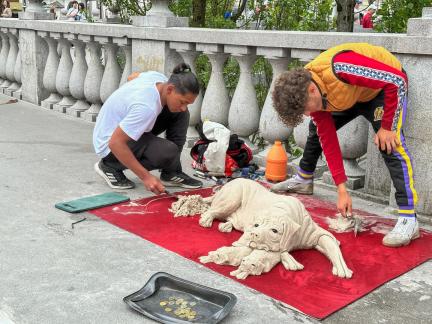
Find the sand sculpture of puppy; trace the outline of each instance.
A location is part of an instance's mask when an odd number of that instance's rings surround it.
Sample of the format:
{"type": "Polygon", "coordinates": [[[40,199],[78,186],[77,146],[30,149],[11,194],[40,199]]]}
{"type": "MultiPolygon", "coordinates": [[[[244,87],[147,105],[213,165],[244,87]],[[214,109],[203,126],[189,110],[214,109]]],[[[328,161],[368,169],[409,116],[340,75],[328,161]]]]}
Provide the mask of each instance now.
{"type": "Polygon", "coordinates": [[[271,192],[256,182],[246,179],[236,179],[226,184],[213,196],[205,199],[212,204],[208,210],[202,214],[199,222],[202,227],[210,227],[214,219],[226,221],[219,224],[219,230],[223,232],[229,232],[234,228],[245,233],[229,247],[222,247],[199,258],[202,263],[212,262],[240,267],[230,274],[244,280],[248,275],[258,275],[270,271],[277,263],[281,262],[287,270],[303,270],[303,265],[297,262],[289,253],[294,250],[314,248],[326,255],[333,265],[332,273],[342,278],[352,278],[352,272],[346,265],[339,247],[339,243],[331,233],[318,226],[312,219],[302,203],[294,197],[279,195],[271,192]]]}

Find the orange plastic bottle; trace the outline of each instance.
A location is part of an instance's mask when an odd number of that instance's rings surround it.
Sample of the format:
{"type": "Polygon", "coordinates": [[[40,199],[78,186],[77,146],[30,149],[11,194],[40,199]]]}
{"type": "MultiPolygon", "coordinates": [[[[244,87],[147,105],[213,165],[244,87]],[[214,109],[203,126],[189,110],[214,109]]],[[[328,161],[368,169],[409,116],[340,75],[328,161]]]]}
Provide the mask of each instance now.
{"type": "Polygon", "coordinates": [[[268,154],[266,160],[266,170],[265,175],[266,179],[272,181],[276,182],[285,180],[287,175],[287,164],[288,158],[285,150],[282,145],[281,141],[275,141],[274,145],[273,145],[268,154]]]}

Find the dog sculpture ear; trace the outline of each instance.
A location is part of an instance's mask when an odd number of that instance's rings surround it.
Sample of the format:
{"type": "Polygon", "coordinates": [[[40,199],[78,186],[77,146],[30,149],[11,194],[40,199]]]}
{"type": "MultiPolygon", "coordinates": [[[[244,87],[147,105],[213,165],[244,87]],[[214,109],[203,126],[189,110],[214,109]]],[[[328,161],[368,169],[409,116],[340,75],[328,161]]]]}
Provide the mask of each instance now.
{"type": "Polygon", "coordinates": [[[280,247],[280,252],[289,251],[290,245],[290,241],[295,232],[299,230],[300,229],[300,225],[292,220],[291,219],[287,219],[283,221],[283,233],[281,238],[280,247]]]}

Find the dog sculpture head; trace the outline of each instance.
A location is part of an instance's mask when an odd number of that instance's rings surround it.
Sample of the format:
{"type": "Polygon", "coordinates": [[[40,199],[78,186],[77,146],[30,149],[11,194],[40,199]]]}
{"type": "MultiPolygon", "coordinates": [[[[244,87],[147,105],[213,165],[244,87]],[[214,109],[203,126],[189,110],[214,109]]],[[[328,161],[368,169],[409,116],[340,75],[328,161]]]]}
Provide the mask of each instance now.
{"type": "Polygon", "coordinates": [[[249,241],[248,246],[252,248],[268,251],[285,251],[293,234],[301,227],[286,215],[286,210],[275,207],[269,209],[255,219],[254,225],[245,229],[245,236],[249,241]]]}
{"type": "Polygon", "coordinates": [[[260,275],[262,272],[263,267],[264,269],[264,264],[257,258],[251,258],[250,255],[243,258],[239,267],[239,270],[246,272],[247,272],[251,275],[260,275]]]}

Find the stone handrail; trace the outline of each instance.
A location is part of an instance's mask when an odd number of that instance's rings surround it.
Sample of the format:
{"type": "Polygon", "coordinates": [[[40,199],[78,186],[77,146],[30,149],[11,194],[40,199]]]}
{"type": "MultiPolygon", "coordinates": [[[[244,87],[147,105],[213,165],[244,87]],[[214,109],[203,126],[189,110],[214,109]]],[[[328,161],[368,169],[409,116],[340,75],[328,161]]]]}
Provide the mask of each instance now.
{"type": "MultiPolygon", "coordinates": [[[[44,21],[11,19],[0,18],[0,27],[7,28],[27,29],[31,30],[64,33],[73,33],[97,36],[124,37],[135,39],[141,39],[161,41],[196,42],[211,44],[238,45],[243,46],[255,46],[277,48],[290,48],[301,49],[324,50],[332,46],[347,42],[365,42],[386,47],[390,52],[404,54],[432,55],[432,44],[430,40],[430,36],[425,34],[425,30],[414,30],[408,34],[368,33],[307,32],[297,31],[276,31],[209,29],[178,27],[164,28],[154,27],[148,28],[114,24],[85,23],[65,21],[44,21]]],[[[422,27],[418,21],[431,20],[427,17],[411,19],[412,23],[422,27]]]]}
{"type": "MultiPolygon", "coordinates": [[[[189,107],[191,114],[188,136],[192,139],[196,137],[193,127],[200,120],[208,118],[226,125],[234,132],[245,138],[257,131],[269,142],[279,139],[286,140],[292,130],[281,124],[272,108],[270,89],[262,110],[258,106],[251,71],[252,65],[258,56],[266,57],[273,69],[273,79],[285,70],[289,61],[295,59],[305,62],[309,61],[323,50],[343,42],[366,42],[386,47],[401,60],[410,78],[410,90],[409,106],[416,108],[409,110],[405,132],[405,136],[415,160],[416,174],[427,174],[429,168],[422,158],[432,157],[431,129],[428,125],[429,118],[425,118],[432,93],[431,82],[424,83],[432,73],[432,47],[431,18],[426,15],[422,18],[411,19],[407,34],[353,33],[235,30],[208,29],[177,27],[140,27],[124,25],[96,24],[62,21],[40,21],[34,20],[0,19],[1,50],[0,55],[0,88],[5,93],[45,107],[94,121],[101,106],[111,93],[126,81],[127,75],[134,71],[156,70],[168,74],[174,65],[182,61],[189,63],[194,70],[194,61],[199,54],[206,54],[212,66],[211,76],[205,93],[200,93],[195,103],[189,107]],[[223,66],[228,57],[234,58],[240,65],[240,78],[232,98],[228,96],[222,73],[223,66]],[[115,55],[120,48],[125,58],[125,67],[122,72],[115,55]]],[[[340,131],[340,138],[347,169],[352,170],[352,179],[365,178],[365,191],[375,195],[390,195],[389,176],[381,171],[385,168],[379,159],[377,150],[364,135],[368,127],[360,119],[349,129],[340,131]],[[366,171],[362,174],[355,161],[367,151],[366,171]],[[359,131],[358,142],[352,150],[346,144],[353,140],[352,131],[359,131]]],[[[417,189],[420,193],[419,212],[431,215],[430,178],[417,178],[417,189]]],[[[302,136],[297,142],[303,142],[307,132],[296,132],[302,136]]]]}

